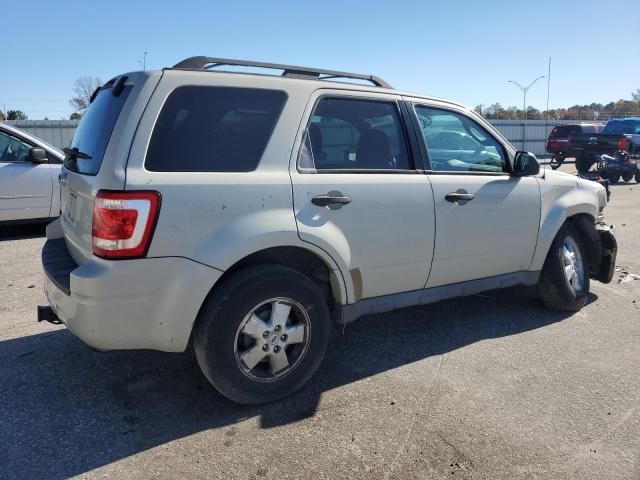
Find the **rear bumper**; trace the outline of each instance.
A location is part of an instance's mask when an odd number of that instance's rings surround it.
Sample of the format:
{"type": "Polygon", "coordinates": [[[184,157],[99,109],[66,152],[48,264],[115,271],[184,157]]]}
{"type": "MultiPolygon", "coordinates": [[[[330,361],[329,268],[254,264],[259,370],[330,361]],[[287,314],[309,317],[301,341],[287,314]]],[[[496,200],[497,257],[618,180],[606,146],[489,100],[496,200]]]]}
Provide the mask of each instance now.
{"type": "Polygon", "coordinates": [[[223,272],[187,259],[174,257],[111,261],[93,258],[79,266],[69,262],[70,258],[63,238],[47,240],[43,252],[43,265],[45,272],[45,292],[51,306],[58,317],[75,335],[94,348],[107,350],[120,349],[150,349],[174,352],[185,351],[193,324],[200,308],[211,288],[221,276],[223,272]]]}

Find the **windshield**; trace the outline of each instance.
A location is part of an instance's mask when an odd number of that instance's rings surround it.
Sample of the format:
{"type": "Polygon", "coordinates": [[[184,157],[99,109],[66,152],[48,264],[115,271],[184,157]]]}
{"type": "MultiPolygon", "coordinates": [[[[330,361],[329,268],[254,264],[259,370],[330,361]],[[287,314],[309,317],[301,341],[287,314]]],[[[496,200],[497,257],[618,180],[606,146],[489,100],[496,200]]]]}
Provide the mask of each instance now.
{"type": "Polygon", "coordinates": [[[633,120],[612,120],[608,122],[603,131],[604,134],[640,134],[640,119],[635,119],[633,120]]]}
{"type": "Polygon", "coordinates": [[[95,175],[99,171],[106,148],[115,124],[132,87],[128,84],[118,96],[113,96],[113,87],[102,88],[83,116],[71,142],[71,147],[84,155],[77,156],[67,155],[64,162],[65,168],[82,174],[95,175]]]}

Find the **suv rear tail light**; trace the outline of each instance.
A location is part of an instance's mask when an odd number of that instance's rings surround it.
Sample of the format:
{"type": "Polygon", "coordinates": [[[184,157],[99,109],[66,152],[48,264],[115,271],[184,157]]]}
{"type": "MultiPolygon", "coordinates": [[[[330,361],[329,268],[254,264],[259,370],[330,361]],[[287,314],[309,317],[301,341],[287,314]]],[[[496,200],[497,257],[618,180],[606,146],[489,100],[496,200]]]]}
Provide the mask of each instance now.
{"type": "Polygon", "coordinates": [[[93,206],[92,237],[93,253],[97,256],[105,258],[137,258],[145,256],[149,247],[159,212],[161,197],[159,193],[154,191],[101,191],[97,193],[93,206]]]}
{"type": "Polygon", "coordinates": [[[618,140],[617,145],[618,150],[621,150],[626,151],[629,147],[629,140],[625,137],[623,136],[618,140]]]}

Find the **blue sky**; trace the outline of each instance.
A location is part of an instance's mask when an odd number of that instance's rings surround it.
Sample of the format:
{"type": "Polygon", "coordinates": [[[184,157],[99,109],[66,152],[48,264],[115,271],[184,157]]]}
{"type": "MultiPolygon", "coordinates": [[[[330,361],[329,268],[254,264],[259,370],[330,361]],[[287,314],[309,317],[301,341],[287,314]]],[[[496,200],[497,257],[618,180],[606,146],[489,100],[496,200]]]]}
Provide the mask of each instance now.
{"type": "MultiPolygon", "coordinates": [[[[0,91],[0,109],[22,109],[33,119],[67,117],[72,110],[68,103],[76,77],[97,76],[105,81],[120,73],[137,70],[144,51],[148,51],[147,68],[162,68],[194,54],[287,63],[377,74],[397,88],[455,100],[472,106],[500,102],[503,106],[522,105],[522,93],[506,80],[512,79],[524,84],[547,72],[548,56],[553,56],[550,107],[630,98],[630,92],[640,87],[640,36],[638,0],[583,1],[543,0],[523,2],[495,1],[318,1],[207,1],[155,2],[138,0],[99,2],[56,0],[0,0],[2,23],[0,91]]],[[[543,110],[546,100],[546,80],[538,82],[528,93],[528,104],[543,110]]]]}

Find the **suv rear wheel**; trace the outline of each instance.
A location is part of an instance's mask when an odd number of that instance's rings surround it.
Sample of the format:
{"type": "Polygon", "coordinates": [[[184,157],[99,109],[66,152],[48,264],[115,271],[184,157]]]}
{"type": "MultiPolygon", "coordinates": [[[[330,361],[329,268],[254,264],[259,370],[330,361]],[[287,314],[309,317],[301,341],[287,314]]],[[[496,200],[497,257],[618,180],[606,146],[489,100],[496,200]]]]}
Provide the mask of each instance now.
{"type": "Polygon", "coordinates": [[[218,391],[231,400],[246,404],[266,403],[288,396],[300,388],[312,377],[324,357],[331,329],[329,309],[321,290],[313,281],[299,271],[279,265],[262,265],[237,272],[224,282],[205,303],[198,317],[194,341],[197,361],[206,377],[218,391]]]}
{"type": "Polygon", "coordinates": [[[590,281],[586,254],[581,237],[575,227],[569,224],[565,224],[558,233],[547,255],[538,284],[539,291],[544,304],[549,308],[557,310],[574,311],[580,310],[586,303],[590,285],[590,281]]]}
{"type": "Polygon", "coordinates": [[[589,171],[589,170],[593,164],[593,162],[589,160],[586,156],[582,155],[578,155],[575,160],[575,167],[578,172],[583,173],[589,171]]]}

